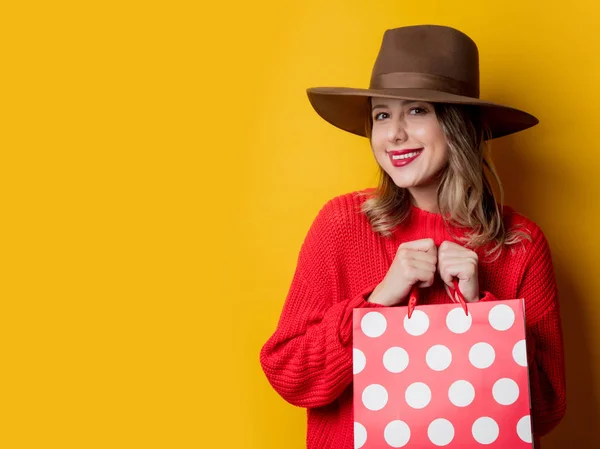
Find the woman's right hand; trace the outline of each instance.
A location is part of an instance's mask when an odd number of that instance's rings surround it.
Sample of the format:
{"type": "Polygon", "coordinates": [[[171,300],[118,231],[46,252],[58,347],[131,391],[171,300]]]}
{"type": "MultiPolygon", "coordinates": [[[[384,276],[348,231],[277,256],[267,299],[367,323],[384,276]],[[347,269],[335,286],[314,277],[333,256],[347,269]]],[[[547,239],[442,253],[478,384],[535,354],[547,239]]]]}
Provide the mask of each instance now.
{"type": "Polygon", "coordinates": [[[389,306],[393,306],[401,303],[406,299],[413,285],[417,284],[421,288],[429,287],[433,284],[437,262],[437,249],[432,239],[422,239],[401,244],[391,265],[383,281],[377,286],[368,299],[369,302],[389,306]]]}

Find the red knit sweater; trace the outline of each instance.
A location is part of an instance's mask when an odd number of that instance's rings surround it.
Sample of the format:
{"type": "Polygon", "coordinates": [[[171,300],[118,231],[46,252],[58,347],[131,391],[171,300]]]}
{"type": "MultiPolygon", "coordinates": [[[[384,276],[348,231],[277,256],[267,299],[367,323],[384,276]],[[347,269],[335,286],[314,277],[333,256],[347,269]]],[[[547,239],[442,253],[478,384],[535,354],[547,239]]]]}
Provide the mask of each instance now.
{"type": "MultiPolygon", "coordinates": [[[[289,403],[308,409],[307,449],[353,449],[352,362],[352,309],[381,306],[367,302],[366,298],[384,277],[400,243],[426,238],[433,238],[437,246],[445,240],[454,240],[445,225],[441,216],[412,207],[410,218],[396,228],[393,236],[387,238],[373,232],[366,217],[359,209],[365,197],[352,192],[329,201],[319,213],[311,227],[301,248],[295,274],[276,330],[263,347],[260,356],[262,367],[273,388],[289,403]]],[[[507,228],[522,225],[532,238],[504,251],[496,261],[486,262],[480,250],[479,283],[483,301],[525,298],[534,439],[539,448],[539,438],[556,426],[565,413],[566,403],[564,361],[559,307],[550,251],[543,233],[536,224],[505,207],[504,217],[507,228]]],[[[423,291],[421,302],[430,304],[451,302],[438,275],[433,286],[423,291]]]]}

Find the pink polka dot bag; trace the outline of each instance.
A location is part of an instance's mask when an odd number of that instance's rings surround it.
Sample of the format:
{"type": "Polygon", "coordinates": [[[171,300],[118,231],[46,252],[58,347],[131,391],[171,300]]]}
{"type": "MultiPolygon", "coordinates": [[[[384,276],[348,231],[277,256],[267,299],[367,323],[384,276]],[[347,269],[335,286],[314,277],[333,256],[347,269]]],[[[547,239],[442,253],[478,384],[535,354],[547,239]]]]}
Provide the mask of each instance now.
{"type": "Polygon", "coordinates": [[[353,311],[353,369],[355,449],[386,449],[390,448],[431,449],[442,447],[449,449],[533,449],[530,413],[530,401],[525,334],[524,301],[520,299],[463,304],[421,305],[414,309],[414,297],[407,307],[373,308],[358,308],[353,311]]]}

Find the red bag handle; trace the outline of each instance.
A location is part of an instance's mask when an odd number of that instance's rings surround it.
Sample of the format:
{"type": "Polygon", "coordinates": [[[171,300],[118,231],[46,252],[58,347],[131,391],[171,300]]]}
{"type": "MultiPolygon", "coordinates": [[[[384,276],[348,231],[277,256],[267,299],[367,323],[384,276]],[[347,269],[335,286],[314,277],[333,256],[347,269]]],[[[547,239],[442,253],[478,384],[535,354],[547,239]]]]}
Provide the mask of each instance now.
{"type": "MultiPolygon", "coordinates": [[[[411,289],[409,294],[408,309],[408,318],[410,319],[419,299],[420,295],[420,290],[417,285],[413,285],[411,289]]],[[[453,281],[454,290],[452,293],[452,298],[454,302],[455,294],[458,298],[458,300],[464,310],[466,315],[468,315],[468,310],[466,302],[462,293],[459,288],[459,280],[455,277],[453,281]]]]}

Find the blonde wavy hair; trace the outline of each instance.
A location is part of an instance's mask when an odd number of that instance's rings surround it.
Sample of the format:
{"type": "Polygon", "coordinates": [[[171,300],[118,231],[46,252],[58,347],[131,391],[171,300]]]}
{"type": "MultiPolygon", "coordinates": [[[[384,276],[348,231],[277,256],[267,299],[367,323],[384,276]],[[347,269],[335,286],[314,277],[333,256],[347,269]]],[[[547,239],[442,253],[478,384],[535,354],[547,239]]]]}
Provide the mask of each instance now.
{"type": "MultiPolygon", "coordinates": [[[[447,165],[439,175],[440,181],[437,193],[438,207],[446,225],[466,229],[465,237],[456,237],[459,242],[472,249],[486,246],[486,256],[497,255],[504,245],[512,245],[530,237],[520,229],[505,229],[502,212],[503,194],[502,185],[491,159],[489,146],[486,140],[489,136],[489,131],[482,121],[480,112],[476,106],[443,104],[437,103],[434,107],[436,115],[447,141],[449,160],[447,165]],[[494,187],[501,198],[498,202],[494,187]]],[[[389,175],[380,167],[380,180],[377,188],[368,194],[369,198],[363,203],[362,210],[367,216],[374,231],[386,236],[391,235],[391,231],[408,217],[411,206],[411,200],[407,189],[397,187],[389,175]]],[[[366,126],[367,136],[371,139],[372,119],[369,112],[366,126]]]]}

